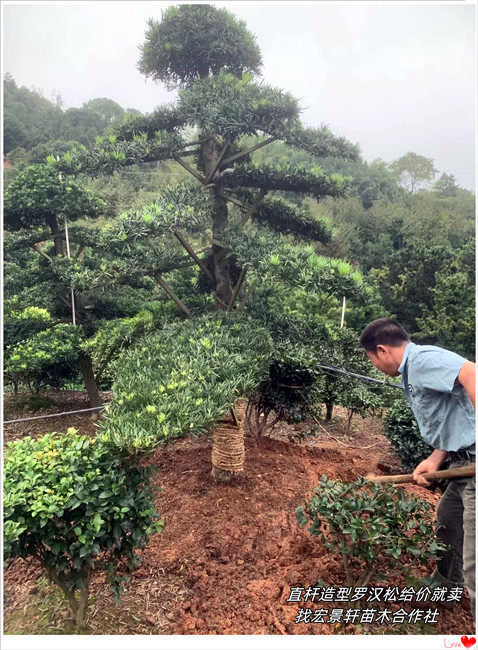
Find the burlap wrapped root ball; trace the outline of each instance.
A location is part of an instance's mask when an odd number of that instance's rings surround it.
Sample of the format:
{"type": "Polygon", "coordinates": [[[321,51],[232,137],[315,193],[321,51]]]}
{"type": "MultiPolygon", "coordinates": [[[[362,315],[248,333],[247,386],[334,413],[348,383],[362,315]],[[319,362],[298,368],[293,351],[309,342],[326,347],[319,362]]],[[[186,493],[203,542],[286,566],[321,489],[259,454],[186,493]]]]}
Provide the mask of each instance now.
{"type": "Polygon", "coordinates": [[[244,445],[244,415],[240,405],[235,405],[234,409],[239,426],[236,426],[232,417],[228,417],[228,421],[219,423],[214,432],[212,454],[212,476],[215,482],[227,483],[243,473],[244,469],[245,450],[244,445]]]}

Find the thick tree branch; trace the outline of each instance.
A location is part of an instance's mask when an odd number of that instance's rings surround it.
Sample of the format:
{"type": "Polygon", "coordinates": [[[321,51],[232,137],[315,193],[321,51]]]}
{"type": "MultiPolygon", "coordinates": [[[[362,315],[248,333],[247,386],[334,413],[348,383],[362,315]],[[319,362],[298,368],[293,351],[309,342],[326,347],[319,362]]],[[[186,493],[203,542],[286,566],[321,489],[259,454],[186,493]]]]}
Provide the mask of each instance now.
{"type": "Polygon", "coordinates": [[[260,143],[257,144],[247,149],[237,153],[230,157],[224,160],[224,165],[238,159],[244,157],[253,152],[273,142],[274,141],[278,140],[278,136],[273,136],[260,143]]]}
{"type": "Polygon", "coordinates": [[[77,260],[81,254],[84,249],[86,245],[85,244],[81,244],[76,252],[74,256],[74,259],[77,260]]]}
{"type": "Polygon", "coordinates": [[[187,150],[179,152],[176,156],[186,156],[186,157],[198,154],[200,153],[200,149],[196,149],[189,151],[187,150]]]}
{"type": "MultiPolygon", "coordinates": [[[[329,183],[310,183],[292,182],[288,179],[270,179],[268,190],[277,190],[291,192],[295,192],[301,194],[308,194],[321,196],[326,195],[340,197],[345,196],[345,189],[339,188],[329,183]]],[[[263,185],[263,180],[250,178],[244,180],[240,185],[241,187],[256,188],[261,188],[263,185]]]]}

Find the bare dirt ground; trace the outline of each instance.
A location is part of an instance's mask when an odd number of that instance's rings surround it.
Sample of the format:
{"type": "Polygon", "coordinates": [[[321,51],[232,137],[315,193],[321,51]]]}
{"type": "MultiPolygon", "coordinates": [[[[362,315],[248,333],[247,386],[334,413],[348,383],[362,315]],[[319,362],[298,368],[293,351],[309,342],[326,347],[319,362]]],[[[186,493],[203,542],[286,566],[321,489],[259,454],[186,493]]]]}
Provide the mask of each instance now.
{"type": "MultiPolygon", "coordinates": [[[[151,538],[142,555],[142,565],[132,573],[119,606],[115,606],[103,574],[97,573],[92,584],[87,634],[188,635],[231,634],[284,635],[307,634],[438,634],[457,635],[474,633],[467,595],[451,610],[433,602],[440,612],[436,624],[366,625],[315,623],[295,623],[299,607],[352,608],[351,603],[311,603],[286,602],[292,586],[346,586],[340,556],[331,553],[296,523],[294,509],[309,500],[321,474],[352,481],[369,473],[401,473],[400,463],[383,434],[380,419],[354,419],[350,435],[346,434],[346,411],[337,407],[332,422],[311,422],[296,426],[280,425],[269,438],[246,438],[246,460],[244,478],[235,486],[215,485],[210,477],[212,438],[177,440],[159,449],[147,460],[160,468],[156,481],[162,486],[155,503],[165,522],[164,532],[151,538]],[[305,435],[314,427],[315,436],[305,435]]],[[[57,588],[49,585],[38,567],[18,558],[5,568],[4,634],[74,634],[70,615],[57,588]]],[[[87,414],[5,426],[4,441],[75,427],[81,433],[94,434],[97,423],[87,414]]],[[[86,407],[86,396],[80,392],[45,393],[55,404],[31,414],[36,415],[86,407]]],[[[6,396],[4,420],[28,417],[29,413],[18,408],[18,401],[6,396]]],[[[428,500],[435,507],[441,497],[417,486],[405,485],[402,489],[428,500]]],[[[404,577],[396,570],[374,586],[406,586],[404,577]]],[[[412,603],[392,602],[385,605],[393,611],[403,608],[410,611],[412,603]]],[[[420,566],[417,573],[426,576],[433,567],[420,566]]]]}

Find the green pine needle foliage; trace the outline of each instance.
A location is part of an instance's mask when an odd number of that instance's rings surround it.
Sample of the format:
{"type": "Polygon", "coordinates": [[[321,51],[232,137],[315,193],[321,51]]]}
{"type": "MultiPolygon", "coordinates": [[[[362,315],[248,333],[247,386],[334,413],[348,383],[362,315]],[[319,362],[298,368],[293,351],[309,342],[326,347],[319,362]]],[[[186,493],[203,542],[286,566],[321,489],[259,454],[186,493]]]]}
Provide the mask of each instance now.
{"type": "Polygon", "coordinates": [[[244,72],[259,72],[262,63],[260,51],[253,36],[247,29],[245,22],[236,18],[230,11],[210,5],[187,5],[171,6],[163,12],[161,21],[149,20],[145,43],[140,47],[141,53],[138,68],[146,76],[165,83],[171,88],[225,70],[236,76],[240,75],[244,72]]]}
{"type": "Polygon", "coordinates": [[[198,435],[207,431],[225,414],[238,397],[249,395],[266,372],[271,348],[270,338],[266,330],[247,318],[239,318],[235,315],[217,314],[165,326],[158,334],[146,337],[120,357],[116,365],[116,378],[113,388],[115,399],[107,411],[101,426],[101,436],[104,441],[133,453],[150,450],[166,441],[191,434],[198,435]]]}

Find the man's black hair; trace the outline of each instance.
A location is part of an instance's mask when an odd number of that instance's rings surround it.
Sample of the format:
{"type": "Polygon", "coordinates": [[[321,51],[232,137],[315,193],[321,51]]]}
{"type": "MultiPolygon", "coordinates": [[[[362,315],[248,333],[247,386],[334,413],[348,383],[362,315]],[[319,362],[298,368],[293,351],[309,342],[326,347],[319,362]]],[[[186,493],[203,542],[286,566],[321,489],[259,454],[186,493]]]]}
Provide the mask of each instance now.
{"type": "Polygon", "coordinates": [[[365,327],[360,337],[360,343],[361,347],[370,352],[375,352],[378,345],[388,345],[394,347],[400,347],[406,342],[410,341],[409,335],[401,325],[395,321],[387,318],[380,318],[375,320],[365,327]]]}

